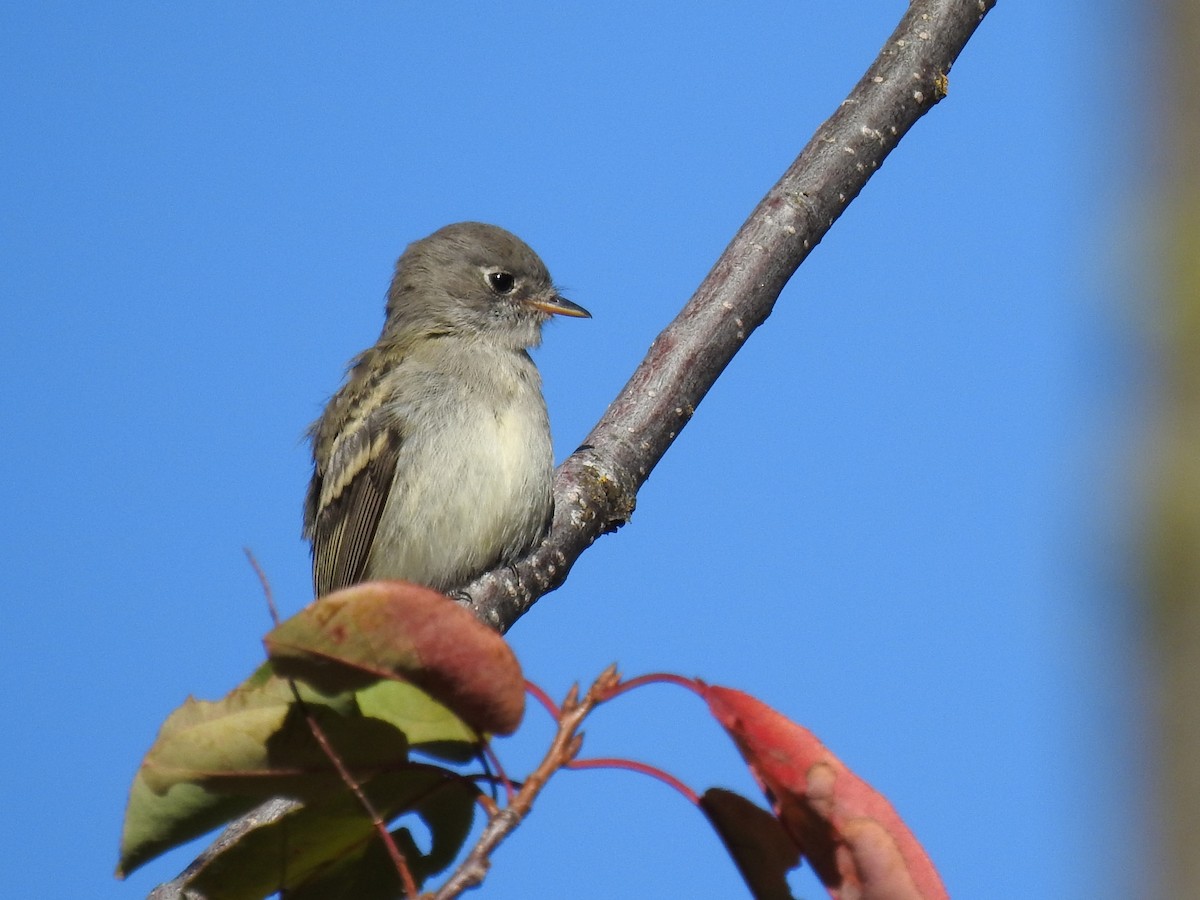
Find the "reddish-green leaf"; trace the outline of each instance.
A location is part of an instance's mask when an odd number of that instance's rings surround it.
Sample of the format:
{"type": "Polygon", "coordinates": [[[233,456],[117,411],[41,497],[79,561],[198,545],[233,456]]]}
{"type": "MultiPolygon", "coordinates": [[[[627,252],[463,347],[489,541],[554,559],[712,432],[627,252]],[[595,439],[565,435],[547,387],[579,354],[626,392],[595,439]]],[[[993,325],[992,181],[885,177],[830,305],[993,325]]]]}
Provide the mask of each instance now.
{"type": "Polygon", "coordinates": [[[520,723],[524,707],[524,679],[518,663],[504,639],[451,599],[432,590],[408,582],[386,581],[360,584],[323,597],[270,632],[263,641],[278,674],[299,679],[327,691],[358,689],[378,679],[399,679],[417,684],[480,732],[512,733],[520,723]]]}
{"type": "Polygon", "coordinates": [[[949,897],[930,859],[888,801],[852,772],[811,733],[749,695],[736,690],[700,684],[699,689],[714,716],[733,738],[785,827],[834,898],[870,900],[940,900],[949,897]]]}

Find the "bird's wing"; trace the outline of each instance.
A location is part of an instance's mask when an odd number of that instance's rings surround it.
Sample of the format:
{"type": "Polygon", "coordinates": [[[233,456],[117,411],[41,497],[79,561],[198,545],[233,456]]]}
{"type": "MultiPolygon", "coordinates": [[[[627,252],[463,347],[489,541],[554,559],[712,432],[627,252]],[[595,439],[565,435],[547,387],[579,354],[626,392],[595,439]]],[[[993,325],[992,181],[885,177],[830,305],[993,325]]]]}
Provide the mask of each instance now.
{"type": "Polygon", "coordinates": [[[396,429],[381,416],[368,416],[360,426],[338,437],[324,471],[314,471],[308,497],[309,535],[312,542],[314,586],[318,597],[362,580],[371,547],[393,480],[402,439],[396,429]]]}

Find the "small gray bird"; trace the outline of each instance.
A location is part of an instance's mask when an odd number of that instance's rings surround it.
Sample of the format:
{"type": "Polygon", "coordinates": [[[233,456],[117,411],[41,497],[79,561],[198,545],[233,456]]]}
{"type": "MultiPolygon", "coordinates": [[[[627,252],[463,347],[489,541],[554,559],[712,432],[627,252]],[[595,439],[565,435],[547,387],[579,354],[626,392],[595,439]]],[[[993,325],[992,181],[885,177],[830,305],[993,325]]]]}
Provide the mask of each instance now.
{"type": "Polygon", "coordinates": [[[523,241],[499,227],[470,222],[449,225],[410,245],[398,260],[387,298],[386,320],[377,343],[352,361],[345,382],[310,429],[314,469],[306,500],[304,534],[312,543],[314,587],[317,597],[367,579],[405,579],[446,592],[462,587],[487,570],[515,559],[543,539],[553,513],[551,437],[539,374],[527,351],[540,343],[542,326],[553,314],[590,318],[588,311],[559,295],[543,262],[523,241]]]}

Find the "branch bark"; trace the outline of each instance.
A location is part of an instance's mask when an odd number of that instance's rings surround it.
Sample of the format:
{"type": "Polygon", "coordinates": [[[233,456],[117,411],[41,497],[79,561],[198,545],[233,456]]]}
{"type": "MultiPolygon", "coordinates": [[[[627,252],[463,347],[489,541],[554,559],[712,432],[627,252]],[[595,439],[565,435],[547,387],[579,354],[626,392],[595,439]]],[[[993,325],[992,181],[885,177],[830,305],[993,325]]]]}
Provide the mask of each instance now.
{"type": "MultiPolygon", "coordinates": [[[[574,562],[599,536],[616,530],[630,518],[639,489],[693,414],[700,401],[749,336],[768,317],[784,285],[910,128],[947,93],[949,69],[996,0],[914,0],[868,71],[746,220],[688,303],[649,348],[648,354],[584,442],[559,468],[555,484],[555,514],[550,533],[541,546],[514,565],[485,574],[462,592],[478,617],[504,633],[545,594],[563,584],[574,562]]],[[[190,865],[189,872],[242,833],[274,819],[269,803],[233,824],[190,865]]],[[[185,891],[183,876],[154,890],[154,900],[205,900],[195,891],[185,891]]]]}
{"type": "Polygon", "coordinates": [[[555,484],[555,516],[547,540],[517,564],[485,574],[463,591],[479,618],[500,631],[507,631],[541,596],[561,585],[578,557],[598,536],[616,530],[630,518],[639,489],[692,415],[701,400],[750,335],[767,318],[787,281],[914,123],[946,94],[950,67],[996,0],[914,0],[872,66],[749,216],[683,310],[653,342],[646,357],[583,444],[559,467],[555,484]]]}

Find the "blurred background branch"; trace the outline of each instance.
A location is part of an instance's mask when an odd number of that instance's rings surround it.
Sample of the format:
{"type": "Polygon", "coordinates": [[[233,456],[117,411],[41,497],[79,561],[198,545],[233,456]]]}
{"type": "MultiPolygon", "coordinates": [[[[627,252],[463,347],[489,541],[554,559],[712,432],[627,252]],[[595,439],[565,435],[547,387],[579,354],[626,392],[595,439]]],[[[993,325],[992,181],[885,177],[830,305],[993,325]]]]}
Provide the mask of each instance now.
{"type": "Polygon", "coordinates": [[[1155,668],[1161,763],[1157,768],[1159,806],[1162,816],[1162,891],[1165,898],[1200,897],[1200,627],[1200,69],[1200,5],[1191,0],[1171,0],[1161,5],[1160,36],[1166,72],[1155,83],[1164,149],[1159,186],[1159,303],[1154,315],[1159,354],[1159,422],[1150,477],[1150,515],[1145,548],[1147,583],[1154,627],[1152,664],[1155,668]]]}

